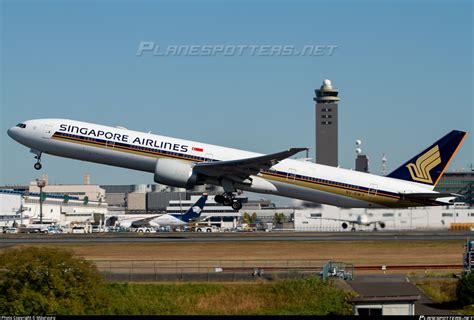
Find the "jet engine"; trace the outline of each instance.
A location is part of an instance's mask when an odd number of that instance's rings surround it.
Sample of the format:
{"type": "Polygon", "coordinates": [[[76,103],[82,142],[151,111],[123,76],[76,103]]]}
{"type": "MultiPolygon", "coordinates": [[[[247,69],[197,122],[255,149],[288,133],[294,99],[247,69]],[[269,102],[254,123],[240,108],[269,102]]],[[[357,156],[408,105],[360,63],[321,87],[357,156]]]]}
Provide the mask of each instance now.
{"type": "Polygon", "coordinates": [[[188,189],[192,188],[196,185],[197,181],[197,175],[193,171],[192,165],[188,163],[178,160],[163,158],[159,158],[156,163],[154,174],[154,181],[161,184],[188,189]]]}
{"type": "Polygon", "coordinates": [[[385,228],[386,224],[383,222],[379,222],[379,224],[382,229],[385,228]]]}
{"type": "Polygon", "coordinates": [[[346,222],[343,222],[342,224],[342,228],[345,229],[347,229],[348,225],[346,222]]]}

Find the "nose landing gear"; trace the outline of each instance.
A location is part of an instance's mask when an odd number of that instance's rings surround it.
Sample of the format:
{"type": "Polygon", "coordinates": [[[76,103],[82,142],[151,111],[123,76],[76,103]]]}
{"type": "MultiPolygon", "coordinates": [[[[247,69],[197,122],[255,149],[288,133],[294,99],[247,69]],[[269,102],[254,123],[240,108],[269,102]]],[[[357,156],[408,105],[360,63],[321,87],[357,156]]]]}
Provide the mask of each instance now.
{"type": "Polygon", "coordinates": [[[218,203],[222,204],[226,206],[230,206],[236,211],[240,210],[242,208],[242,204],[241,201],[235,198],[232,192],[228,192],[215,196],[214,200],[218,203]]]}
{"type": "Polygon", "coordinates": [[[33,158],[37,159],[37,161],[34,165],[34,169],[39,170],[42,168],[41,161],[41,154],[43,153],[39,152],[36,152],[38,151],[33,152],[33,149],[32,151],[35,155],[35,157],[33,158]]]}

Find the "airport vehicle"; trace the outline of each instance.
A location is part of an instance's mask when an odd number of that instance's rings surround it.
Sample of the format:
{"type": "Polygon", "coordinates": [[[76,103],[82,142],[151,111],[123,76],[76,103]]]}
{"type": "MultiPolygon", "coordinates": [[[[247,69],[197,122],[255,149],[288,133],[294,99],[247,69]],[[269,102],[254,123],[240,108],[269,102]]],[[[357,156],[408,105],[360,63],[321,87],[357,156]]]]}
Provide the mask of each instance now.
{"type": "Polygon", "coordinates": [[[156,232],[155,228],[151,227],[141,227],[137,228],[134,228],[134,231],[138,233],[147,233],[156,232]]]}
{"type": "Polygon", "coordinates": [[[100,233],[105,232],[105,227],[104,227],[100,225],[92,225],[92,229],[91,232],[94,233],[100,233]]]}
{"type": "Polygon", "coordinates": [[[10,228],[6,228],[4,233],[14,234],[18,233],[18,228],[12,227],[8,227],[10,228]]]}
{"type": "Polygon", "coordinates": [[[49,226],[45,232],[46,233],[50,233],[54,234],[61,233],[64,231],[60,228],[55,226],[49,226]]]}
{"type": "Polygon", "coordinates": [[[465,245],[465,249],[463,257],[463,264],[464,274],[470,274],[474,269],[474,240],[470,240],[468,239],[465,245]]]}
{"type": "Polygon", "coordinates": [[[72,233],[75,234],[83,234],[87,233],[87,231],[85,227],[83,226],[74,226],[72,229],[72,233]]]}
{"type": "Polygon", "coordinates": [[[432,206],[449,204],[456,195],[449,193],[439,193],[433,190],[467,134],[463,131],[453,130],[387,176],[381,176],[312,163],[308,161],[288,159],[307,148],[294,148],[267,155],[192,141],[128,130],[122,127],[112,127],[64,119],[40,119],[22,122],[8,130],[8,135],[18,142],[30,148],[36,159],[35,169],[42,169],[41,158],[43,153],[69,158],[138,170],[153,173],[155,182],[176,187],[190,188],[202,184],[211,184],[223,186],[225,193],[215,196],[215,201],[231,207],[235,210],[240,210],[243,204],[234,196],[239,190],[271,194],[343,207],[362,208],[432,206]]]}
{"type": "Polygon", "coordinates": [[[209,225],[206,223],[199,223],[194,226],[194,230],[197,232],[206,232],[208,233],[213,232],[217,232],[221,231],[217,227],[213,225],[209,225]]]}
{"type": "Polygon", "coordinates": [[[341,225],[343,229],[347,229],[350,224],[351,226],[351,231],[356,231],[356,225],[359,226],[368,226],[373,225],[373,230],[377,232],[377,225],[379,225],[381,229],[385,228],[387,220],[374,220],[370,218],[367,214],[359,214],[356,219],[348,219],[326,218],[312,217],[310,216],[306,218],[311,219],[320,219],[336,221],[341,221],[343,225],[341,225]]]}
{"type": "Polygon", "coordinates": [[[132,219],[128,219],[119,221],[118,223],[120,227],[129,228],[137,228],[143,232],[149,232],[151,231],[150,227],[158,228],[163,227],[171,227],[173,228],[186,225],[192,220],[197,220],[200,216],[209,195],[205,193],[197,200],[195,204],[188,209],[184,214],[167,214],[155,215],[137,220],[136,218],[132,219]]]}
{"type": "Polygon", "coordinates": [[[19,228],[19,232],[22,233],[43,233],[47,234],[49,225],[37,224],[31,224],[24,227],[19,228]]]}

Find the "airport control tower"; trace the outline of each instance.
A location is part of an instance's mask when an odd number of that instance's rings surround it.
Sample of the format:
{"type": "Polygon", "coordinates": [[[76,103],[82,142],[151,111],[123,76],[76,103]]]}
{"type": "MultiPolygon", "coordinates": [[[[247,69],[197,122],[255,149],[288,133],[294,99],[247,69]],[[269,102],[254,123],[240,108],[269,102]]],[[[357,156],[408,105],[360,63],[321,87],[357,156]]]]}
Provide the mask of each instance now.
{"type": "Polygon", "coordinates": [[[340,99],[338,96],[338,90],[333,88],[330,80],[326,79],[321,87],[315,91],[316,97],[313,99],[316,103],[316,163],[338,167],[338,103],[340,99]]]}

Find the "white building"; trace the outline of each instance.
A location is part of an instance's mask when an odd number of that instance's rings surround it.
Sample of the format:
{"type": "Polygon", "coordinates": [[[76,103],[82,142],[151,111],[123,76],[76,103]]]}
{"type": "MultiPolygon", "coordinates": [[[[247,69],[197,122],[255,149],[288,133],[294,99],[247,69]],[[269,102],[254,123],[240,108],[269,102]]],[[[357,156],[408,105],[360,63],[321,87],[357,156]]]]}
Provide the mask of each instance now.
{"type": "MultiPolygon", "coordinates": [[[[95,201],[86,201],[82,200],[77,197],[71,197],[65,200],[64,195],[56,194],[46,194],[46,198],[42,201],[42,222],[48,224],[58,224],[62,225],[79,224],[87,222],[90,223],[94,222],[94,215],[100,215],[104,216],[107,212],[107,203],[95,201]]],[[[20,225],[26,225],[39,223],[40,219],[40,202],[39,193],[35,193],[9,190],[0,190],[0,226],[10,226],[16,223],[20,225]]]]}
{"type": "MultiPolygon", "coordinates": [[[[63,184],[51,185],[47,184],[43,189],[43,193],[56,193],[65,194],[76,197],[80,199],[87,197],[88,200],[93,201],[105,201],[105,189],[104,189],[97,185],[80,184],[74,185],[61,185],[63,184]]],[[[29,190],[32,193],[39,193],[40,189],[35,181],[30,183],[29,190]]]]}
{"type": "MultiPolygon", "coordinates": [[[[385,225],[385,229],[394,230],[427,229],[454,229],[458,226],[464,225],[467,226],[474,225],[474,209],[462,204],[456,204],[452,206],[420,207],[401,209],[348,209],[325,205],[315,208],[296,209],[294,215],[295,231],[342,231],[342,221],[336,221],[331,219],[357,220],[361,215],[365,215],[369,221],[382,220],[385,225]]],[[[355,225],[356,229],[365,230],[370,230],[374,228],[373,224],[370,226],[361,226],[355,225]]],[[[351,229],[350,223],[347,230],[351,229]]],[[[376,225],[379,229],[381,225],[376,225]]]]}

